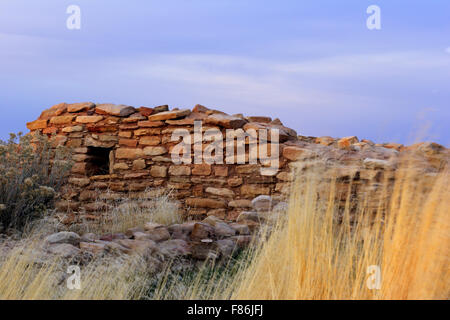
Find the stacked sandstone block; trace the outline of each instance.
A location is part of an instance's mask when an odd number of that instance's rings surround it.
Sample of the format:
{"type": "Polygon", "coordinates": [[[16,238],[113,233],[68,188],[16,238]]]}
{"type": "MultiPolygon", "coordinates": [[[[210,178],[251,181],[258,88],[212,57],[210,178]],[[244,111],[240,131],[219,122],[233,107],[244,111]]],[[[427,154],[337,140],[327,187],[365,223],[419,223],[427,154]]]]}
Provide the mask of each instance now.
{"type": "MultiPolygon", "coordinates": [[[[58,207],[80,212],[96,212],[108,208],[109,202],[126,197],[137,198],[153,194],[145,191],[166,189],[178,199],[185,214],[199,218],[213,214],[222,218],[235,219],[240,213],[251,207],[251,200],[260,195],[270,195],[276,198],[284,198],[288,189],[288,184],[292,177],[288,163],[296,158],[303,151],[294,147],[299,138],[294,130],[284,127],[278,119],[273,121],[267,117],[245,117],[241,115],[230,115],[198,105],[192,111],[176,109],[169,111],[167,106],[152,108],[142,107],[138,109],[129,106],[108,104],[89,103],[59,104],[43,112],[37,121],[26,124],[31,131],[55,136],[56,145],[63,145],[72,148],[74,164],[69,182],[65,189],[58,207]],[[170,152],[180,141],[171,141],[173,131],[177,129],[185,129],[192,133],[195,121],[202,121],[203,131],[214,127],[222,132],[225,138],[227,129],[269,129],[274,128],[279,130],[279,168],[273,175],[261,175],[260,168],[265,165],[260,161],[256,164],[249,164],[249,139],[246,140],[246,164],[236,164],[219,163],[209,164],[173,164],[170,152]],[[92,175],[92,168],[96,155],[90,153],[90,148],[105,148],[108,152],[109,172],[92,175]]],[[[202,148],[206,148],[209,143],[205,141],[202,148]]],[[[270,141],[263,147],[270,147],[270,141]]]]}
{"type": "MultiPolygon", "coordinates": [[[[251,199],[261,195],[270,195],[275,201],[284,200],[289,194],[293,179],[306,175],[310,168],[318,168],[323,177],[336,180],[337,200],[344,207],[347,200],[367,192],[372,208],[377,209],[380,198],[390,194],[382,191],[391,188],[395,180],[395,174],[404,157],[432,182],[437,173],[448,168],[449,149],[434,143],[422,143],[407,147],[395,143],[377,144],[368,140],[360,140],[354,136],[337,139],[330,137],[299,137],[294,130],[284,127],[280,120],[267,117],[245,117],[240,114],[232,116],[197,105],[191,110],[168,109],[168,105],[154,108],[141,107],[137,109],[123,105],[90,103],[58,104],[43,112],[37,121],[26,124],[31,131],[54,136],[55,146],[62,145],[72,148],[74,164],[69,183],[63,190],[61,200],[58,204],[59,209],[75,211],[94,218],[100,212],[106,212],[115,201],[128,198],[150,200],[162,191],[168,192],[180,202],[181,213],[199,219],[211,214],[224,219],[234,220],[251,207],[251,199]],[[177,129],[186,129],[192,136],[195,121],[201,121],[203,131],[216,127],[225,137],[227,129],[258,130],[279,129],[279,166],[273,174],[263,174],[260,169],[268,165],[266,159],[258,159],[257,164],[250,164],[249,152],[252,141],[245,139],[245,164],[214,163],[188,164],[174,164],[171,157],[171,151],[180,141],[172,141],[172,133],[177,129]],[[93,173],[97,157],[106,157],[108,172],[93,173]],[[92,148],[103,148],[108,151],[107,155],[92,153],[92,148]]],[[[270,133],[265,142],[257,147],[270,149],[271,140],[270,133]]],[[[201,147],[205,150],[210,142],[204,141],[201,147]]],[[[326,196],[326,189],[322,192],[319,187],[319,195],[326,196]]],[[[191,156],[195,154],[192,145],[191,156]]]]}

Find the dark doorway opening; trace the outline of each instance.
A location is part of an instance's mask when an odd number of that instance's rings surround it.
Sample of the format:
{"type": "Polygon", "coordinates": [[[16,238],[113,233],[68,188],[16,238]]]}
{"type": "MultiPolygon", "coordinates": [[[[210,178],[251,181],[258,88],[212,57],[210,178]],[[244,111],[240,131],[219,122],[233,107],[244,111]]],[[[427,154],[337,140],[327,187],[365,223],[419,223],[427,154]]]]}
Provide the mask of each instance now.
{"type": "Polygon", "coordinates": [[[88,147],[87,171],[87,175],[89,176],[102,175],[106,175],[110,173],[110,152],[113,150],[110,148],[92,147],[88,147]]]}

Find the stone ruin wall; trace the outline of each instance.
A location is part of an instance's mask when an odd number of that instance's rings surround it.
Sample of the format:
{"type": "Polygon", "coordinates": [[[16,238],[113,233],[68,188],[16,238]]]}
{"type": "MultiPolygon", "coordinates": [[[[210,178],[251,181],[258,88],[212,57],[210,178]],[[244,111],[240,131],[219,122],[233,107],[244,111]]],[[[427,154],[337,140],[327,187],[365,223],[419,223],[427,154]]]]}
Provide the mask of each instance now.
{"type": "MultiPolygon", "coordinates": [[[[260,195],[270,195],[275,203],[286,199],[293,179],[292,166],[294,161],[304,161],[304,171],[309,160],[322,162],[325,170],[338,179],[339,200],[345,202],[349,192],[358,193],[362,187],[377,188],[384,181],[393,182],[395,169],[400,155],[412,151],[420,155],[417,159],[426,168],[425,173],[432,175],[442,169],[443,165],[448,163],[448,149],[436,144],[419,144],[411,148],[396,144],[376,144],[368,140],[359,141],[356,137],[337,139],[326,137],[319,138],[298,136],[294,130],[284,127],[280,120],[261,116],[245,117],[240,114],[232,116],[198,105],[192,110],[168,110],[168,106],[136,108],[122,105],[85,103],[70,104],[62,103],[44,111],[38,119],[26,125],[32,131],[54,136],[55,146],[62,145],[72,148],[74,164],[68,184],[64,188],[60,199],[56,205],[59,210],[75,212],[77,216],[94,219],[103,212],[107,212],[114,202],[126,198],[151,199],[163,190],[167,191],[180,202],[180,213],[198,220],[210,215],[229,220],[235,220],[241,212],[251,210],[251,200],[260,195]],[[278,129],[280,134],[279,153],[279,170],[273,175],[262,175],[259,168],[267,164],[248,164],[250,142],[246,139],[246,164],[204,164],[174,165],[169,153],[179,141],[171,141],[173,130],[183,128],[192,133],[196,119],[202,121],[203,131],[212,128],[220,129],[224,137],[226,129],[278,129]]],[[[203,149],[210,143],[204,142],[203,149]]]]}
{"type": "MultiPolygon", "coordinates": [[[[254,129],[276,128],[280,130],[280,153],[292,142],[297,140],[297,135],[294,130],[283,127],[280,121],[264,117],[251,117],[245,118],[241,115],[229,116],[220,111],[210,110],[198,104],[193,110],[176,110],[169,111],[167,106],[152,108],[142,107],[138,109],[129,106],[105,104],[96,105],[92,103],[66,104],[61,103],[43,112],[37,121],[26,124],[31,132],[39,132],[49,135],[55,135],[55,145],[62,145],[72,148],[74,164],[68,185],[64,188],[61,199],[57,204],[58,209],[67,210],[89,215],[107,210],[111,203],[124,197],[139,198],[151,196],[152,192],[143,192],[154,189],[154,196],[162,190],[170,190],[171,195],[179,200],[183,214],[196,218],[201,218],[210,214],[231,220],[235,219],[241,212],[251,207],[251,200],[260,195],[270,195],[275,199],[283,199],[290,176],[288,163],[291,155],[288,148],[280,158],[280,169],[275,175],[265,176],[260,173],[261,164],[248,164],[249,151],[248,140],[246,147],[246,164],[203,164],[177,165],[173,164],[170,153],[178,141],[171,141],[172,131],[182,128],[193,132],[193,120],[202,120],[203,131],[212,128],[217,128],[225,135],[225,129],[254,129]],[[100,172],[96,162],[97,157],[108,158],[108,172],[100,172]]],[[[205,141],[204,148],[209,144],[205,141]]]]}

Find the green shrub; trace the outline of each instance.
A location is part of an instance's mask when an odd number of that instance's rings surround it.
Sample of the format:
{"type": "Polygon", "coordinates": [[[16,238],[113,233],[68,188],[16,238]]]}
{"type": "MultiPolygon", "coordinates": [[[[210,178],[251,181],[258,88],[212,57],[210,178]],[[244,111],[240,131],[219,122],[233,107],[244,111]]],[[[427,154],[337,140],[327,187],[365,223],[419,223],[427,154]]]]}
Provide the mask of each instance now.
{"type": "Polygon", "coordinates": [[[51,206],[55,196],[65,182],[72,166],[70,150],[64,147],[56,147],[56,138],[50,138],[39,133],[24,135],[20,133],[16,135],[11,133],[9,141],[0,141],[0,229],[12,229],[21,230],[30,221],[40,216],[51,206]]]}

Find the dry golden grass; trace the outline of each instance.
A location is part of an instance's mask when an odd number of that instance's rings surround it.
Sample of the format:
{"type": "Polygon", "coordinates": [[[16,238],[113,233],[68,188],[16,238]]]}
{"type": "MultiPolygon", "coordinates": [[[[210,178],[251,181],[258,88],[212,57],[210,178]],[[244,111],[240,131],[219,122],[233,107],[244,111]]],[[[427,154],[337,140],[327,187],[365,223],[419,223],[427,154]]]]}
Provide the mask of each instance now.
{"type": "MultiPolygon", "coordinates": [[[[394,190],[387,195],[385,191],[376,213],[369,211],[370,198],[381,195],[368,193],[359,195],[358,199],[348,199],[342,225],[336,222],[337,208],[334,183],[329,184],[327,196],[318,198],[317,191],[322,179],[320,174],[310,176],[306,183],[297,183],[293,191],[285,223],[281,224],[266,243],[262,243],[249,265],[241,269],[233,280],[212,295],[213,299],[231,298],[236,299],[396,299],[450,299],[449,248],[450,241],[449,214],[450,202],[448,181],[449,175],[448,170],[433,178],[409,168],[398,172],[394,190]],[[379,266],[381,270],[381,289],[370,290],[367,284],[372,279],[368,273],[368,266],[379,266]],[[357,201],[356,222],[351,222],[350,201],[357,201]]],[[[198,298],[194,294],[189,298],[198,298]]]]}
{"type": "MultiPolygon", "coordinates": [[[[82,271],[83,290],[68,291],[64,283],[58,283],[58,276],[64,271],[64,261],[50,259],[39,265],[31,264],[32,246],[24,246],[28,250],[17,249],[0,261],[0,299],[137,299],[141,298],[164,299],[443,299],[450,298],[449,249],[450,239],[449,210],[450,206],[449,187],[449,172],[445,171],[434,177],[406,167],[398,170],[394,189],[369,189],[353,198],[347,198],[344,212],[338,210],[336,181],[325,180],[320,170],[295,184],[287,213],[272,230],[268,240],[256,242],[245,256],[227,266],[218,268],[209,264],[186,281],[176,280],[169,283],[168,279],[183,275],[171,275],[169,268],[154,294],[148,297],[147,274],[136,256],[113,263],[107,260],[95,261],[82,271]],[[379,290],[369,289],[367,285],[371,278],[368,272],[368,266],[379,266],[381,271],[381,286],[379,290]],[[339,224],[336,218],[340,213],[342,220],[339,224]],[[377,207],[373,205],[374,201],[379,201],[377,207]],[[232,268],[234,272],[223,272],[232,268]]],[[[129,214],[119,215],[119,226],[128,227],[129,214]]]]}
{"type": "Polygon", "coordinates": [[[67,281],[72,273],[68,273],[68,268],[71,262],[60,257],[45,255],[39,250],[40,244],[34,240],[30,240],[15,248],[0,260],[0,300],[113,300],[138,299],[144,295],[145,285],[148,276],[145,261],[137,255],[117,257],[98,257],[85,266],[81,266],[81,289],[69,289],[67,281]]]}

